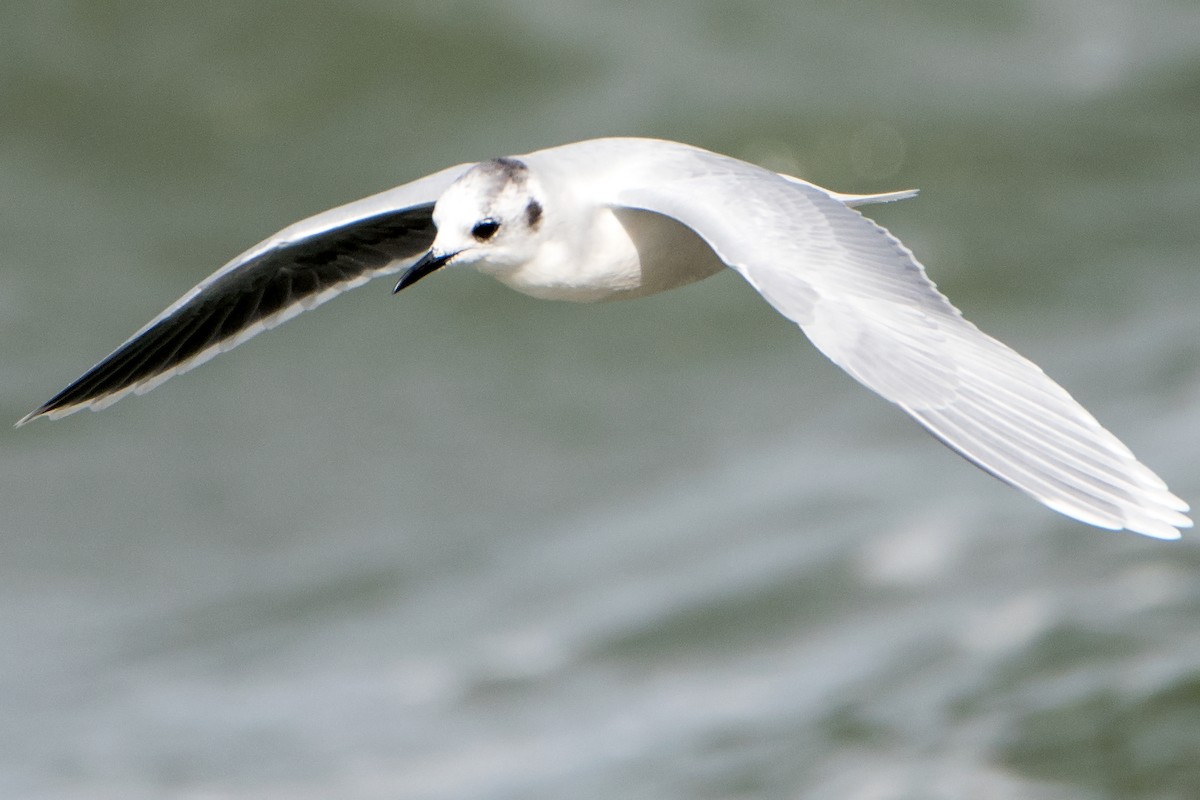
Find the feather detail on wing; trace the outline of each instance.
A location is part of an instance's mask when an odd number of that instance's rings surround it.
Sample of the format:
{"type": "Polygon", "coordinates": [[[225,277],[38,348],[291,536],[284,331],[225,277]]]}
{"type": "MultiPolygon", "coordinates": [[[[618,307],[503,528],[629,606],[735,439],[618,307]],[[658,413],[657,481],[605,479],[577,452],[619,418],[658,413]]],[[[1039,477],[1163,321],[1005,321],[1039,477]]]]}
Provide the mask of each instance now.
{"type": "Polygon", "coordinates": [[[426,250],[435,237],[431,208],[442,190],[469,165],[462,165],[298,222],[230,262],[178,300],[74,382],[16,424],[20,425],[42,416],[57,418],[85,408],[101,409],[132,393],[143,393],[250,338],[373,278],[400,270],[426,250]]]}
{"type": "Polygon", "coordinates": [[[947,445],[988,472],[1064,514],[1100,527],[1131,530],[1158,538],[1178,538],[1178,528],[1189,527],[1188,506],[1064,390],[1027,359],[974,327],[939,293],[911,252],[889,233],[847,206],[842,196],[715,154],[694,150],[678,159],[677,178],[667,178],[660,167],[652,184],[619,190],[614,204],[668,214],[691,228],[784,315],[798,323],[818,348],[860,382],[901,407],[947,445]]]}

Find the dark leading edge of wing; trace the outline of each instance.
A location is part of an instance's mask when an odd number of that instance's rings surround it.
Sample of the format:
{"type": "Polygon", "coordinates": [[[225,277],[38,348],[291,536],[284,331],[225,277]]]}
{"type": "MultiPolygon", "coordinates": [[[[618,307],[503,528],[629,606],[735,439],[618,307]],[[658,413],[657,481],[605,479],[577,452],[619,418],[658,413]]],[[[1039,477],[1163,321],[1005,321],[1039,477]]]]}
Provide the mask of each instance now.
{"type": "Polygon", "coordinates": [[[132,391],[146,390],[287,319],[377,275],[396,271],[397,263],[425,252],[435,238],[431,203],[361,219],[292,243],[283,243],[201,283],[194,291],[194,296],[132,338],[44,404],[21,420],[18,425],[43,415],[60,416],[87,407],[102,407],[132,391]]]}

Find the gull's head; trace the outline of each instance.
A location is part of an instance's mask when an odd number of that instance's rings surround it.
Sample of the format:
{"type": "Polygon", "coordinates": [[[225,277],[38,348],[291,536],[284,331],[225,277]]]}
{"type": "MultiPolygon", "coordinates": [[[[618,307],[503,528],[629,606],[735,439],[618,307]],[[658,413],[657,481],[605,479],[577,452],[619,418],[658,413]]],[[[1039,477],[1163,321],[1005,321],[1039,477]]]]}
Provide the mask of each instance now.
{"type": "Polygon", "coordinates": [[[446,189],[433,208],[433,219],[437,232],[430,250],[401,276],[395,291],[399,291],[446,264],[469,265],[492,272],[502,272],[516,268],[533,258],[539,247],[544,208],[540,199],[540,188],[524,162],[513,158],[499,158],[477,164],[446,189]]]}

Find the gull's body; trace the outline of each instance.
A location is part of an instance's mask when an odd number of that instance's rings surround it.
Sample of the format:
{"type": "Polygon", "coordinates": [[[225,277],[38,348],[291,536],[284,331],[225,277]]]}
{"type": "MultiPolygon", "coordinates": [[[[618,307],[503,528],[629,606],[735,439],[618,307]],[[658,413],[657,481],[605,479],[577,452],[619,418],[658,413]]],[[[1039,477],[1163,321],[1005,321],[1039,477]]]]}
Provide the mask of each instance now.
{"type": "Polygon", "coordinates": [[[177,301],[74,383],[21,421],[103,407],[132,392],[142,393],[252,336],[375,276],[403,271],[397,291],[444,265],[470,265],[521,292],[544,299],[594,301],[647,295],[705,278],[727,267],[735,269],[778,311],[799,325],[819,349],[863,384],[900,406],[951,448],[997,477],[1068,516],[1101,527],[1175,539],[1190,524],[1187,505],[1038,367],[974,327],[940,294],[910,252],[893,236],[855,211],[853,206],[911,196],[910,192],[868,196],[843,195],[734,159],[678,143],[643,139],[601,139],[570,144],[521,156],[460,165],[296,223],[234,259],[177,301]]]}

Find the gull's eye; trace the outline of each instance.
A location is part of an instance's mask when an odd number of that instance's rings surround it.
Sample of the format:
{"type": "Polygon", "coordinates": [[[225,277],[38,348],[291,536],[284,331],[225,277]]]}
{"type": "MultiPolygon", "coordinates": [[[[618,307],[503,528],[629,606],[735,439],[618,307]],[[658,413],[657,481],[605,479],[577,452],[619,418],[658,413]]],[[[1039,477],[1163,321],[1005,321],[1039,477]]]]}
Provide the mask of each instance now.
{"type": "Polygon", "coordinates": [[[500,224],[497,220],[490,218],[486,218],[476,223],[471,232],[473,237],[480,242],[486,241],[492,238],[498,231],[500,224]]]}

